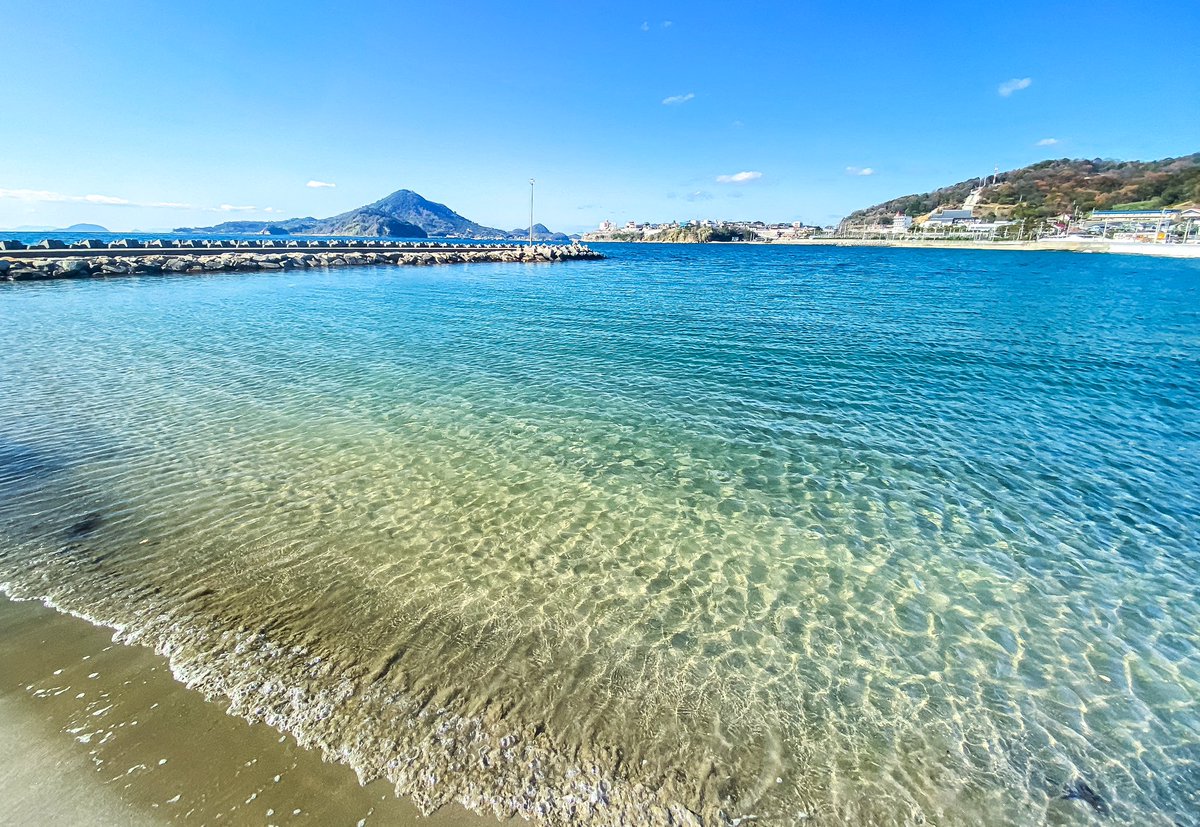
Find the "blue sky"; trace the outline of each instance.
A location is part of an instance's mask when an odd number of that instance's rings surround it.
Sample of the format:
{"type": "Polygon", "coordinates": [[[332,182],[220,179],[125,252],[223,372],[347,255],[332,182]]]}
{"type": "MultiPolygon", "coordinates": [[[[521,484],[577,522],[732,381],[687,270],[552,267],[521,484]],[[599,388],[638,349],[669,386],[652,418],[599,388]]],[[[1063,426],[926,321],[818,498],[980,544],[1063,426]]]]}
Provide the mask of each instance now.
{"type": "Polygon", "coordinates": [[[1053,157],[1157,158],[1200,151],[1200,2],[1137,9],[1125,3],[998,2],[993,4],[731,2],[359,2],[342,6],[296,2],[73,2],[0,0],[5,79],[0,127],[0,227],[91,222],[122,230],[339,213],[407,187],[484,224],[510,229],[527,224],[528,178],[538,178],[538,220],[567,232],[615,221],[713,217],[827,223],[862,205],[1053,157]]]}

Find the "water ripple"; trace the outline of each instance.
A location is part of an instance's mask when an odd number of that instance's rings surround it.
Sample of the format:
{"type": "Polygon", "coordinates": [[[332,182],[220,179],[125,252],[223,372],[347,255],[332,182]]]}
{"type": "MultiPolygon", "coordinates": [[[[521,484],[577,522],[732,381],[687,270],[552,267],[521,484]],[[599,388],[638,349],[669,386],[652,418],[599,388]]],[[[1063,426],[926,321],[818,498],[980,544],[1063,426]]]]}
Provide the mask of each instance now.
{"type": "Polygon", "coordinates": [[[877,824],[1083,824],[1105,811],[1126,824],[1194,824],[1200,807],[1200,675],[1196,525],[1200,525],[1200,272],[1190,263],[1060,255],[920,251],[615,247],[608,261],[550,268],[481,265],[416,272],[388,268],[167,280],[0,285],[0,388],[0,580],[11,593],[47,598],[167,654],[180,679],[354,767],[363,779],[385,777],[427,809],[456,798],[479,810],[542,816],[548,823],[877,824]]]}

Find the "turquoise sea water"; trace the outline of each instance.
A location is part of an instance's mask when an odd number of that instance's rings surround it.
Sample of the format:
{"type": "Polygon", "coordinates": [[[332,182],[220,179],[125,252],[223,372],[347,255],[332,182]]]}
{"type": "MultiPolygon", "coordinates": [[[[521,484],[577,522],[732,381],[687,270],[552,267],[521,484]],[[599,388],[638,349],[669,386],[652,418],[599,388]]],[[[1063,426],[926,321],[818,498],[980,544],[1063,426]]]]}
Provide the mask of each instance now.
{"type": "Polygon", "coordinates": [[[457,798],[477,808],[593,824],[686,822],[780,824],[1200,824],[1200,265],[1135,257],[965,251],[613,245],[605,262],[350,270],[0,285],[0,581],[15,595],[46,598],[168,654],[177,676],[374,777],[385,776],[426,807],[457,798]]]}

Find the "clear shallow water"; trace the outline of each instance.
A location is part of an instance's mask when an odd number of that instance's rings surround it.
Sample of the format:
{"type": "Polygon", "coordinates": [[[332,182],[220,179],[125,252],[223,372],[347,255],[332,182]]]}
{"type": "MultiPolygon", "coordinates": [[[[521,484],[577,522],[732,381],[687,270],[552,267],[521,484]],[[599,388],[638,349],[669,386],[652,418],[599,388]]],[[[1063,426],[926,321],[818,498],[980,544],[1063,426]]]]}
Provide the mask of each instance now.
{"type": "Polygon", "coordinates": [[[427,808],[457,797],[478,808],[604,823],[755,817],[765,824],[1082,824],[1102,817],[1089,803],[1059,797],[1081,778],[1119,822],[1196,824],[1200,783],[1200,593],[1200,270],[1193,263],[1054,254],[949,251],[612,246],[609,261],[547,266],[489,265],[0,285],[0,578],[15,595],[45,597],[164,651],[179,677],[353,765],[364,779],[385,776],[427,808]]]}

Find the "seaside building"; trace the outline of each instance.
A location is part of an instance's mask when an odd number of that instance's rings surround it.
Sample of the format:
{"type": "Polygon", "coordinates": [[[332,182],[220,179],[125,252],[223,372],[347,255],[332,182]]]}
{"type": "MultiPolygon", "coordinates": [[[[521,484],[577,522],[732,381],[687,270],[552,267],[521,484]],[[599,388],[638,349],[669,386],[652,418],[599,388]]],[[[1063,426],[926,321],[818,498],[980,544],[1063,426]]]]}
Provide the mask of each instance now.
{"type": "Polygon", "coordinates": [[[1135,224],[1142,228],[1150,228],[1163,223],[1175,223],[1183,219],[1182,210],[1094,210],[1085,223],[1089,225],[1101,224],[1116,225],[1124,225],[1135,224]]]}
{"type": "Polygon", "coordinates": [[[928,215],[925,220],[925,225],[955,225],[975,223],[975,220],[972,209],[943,209],[939,208],[928,215]]]}
{"type": "Polygon", "coordinates": [[[1189,240],[1193,233],[1193,226],[1200,221],[1200,209],[1193,206],[1182,209],[1136,210],[1097,210],[1081,222],[1082,228],[1093,234],[1108,236],[1118,239],[1149,241],[1163,241],[1172,235],[1182,236],[1183,240],[1189,240]]]}

